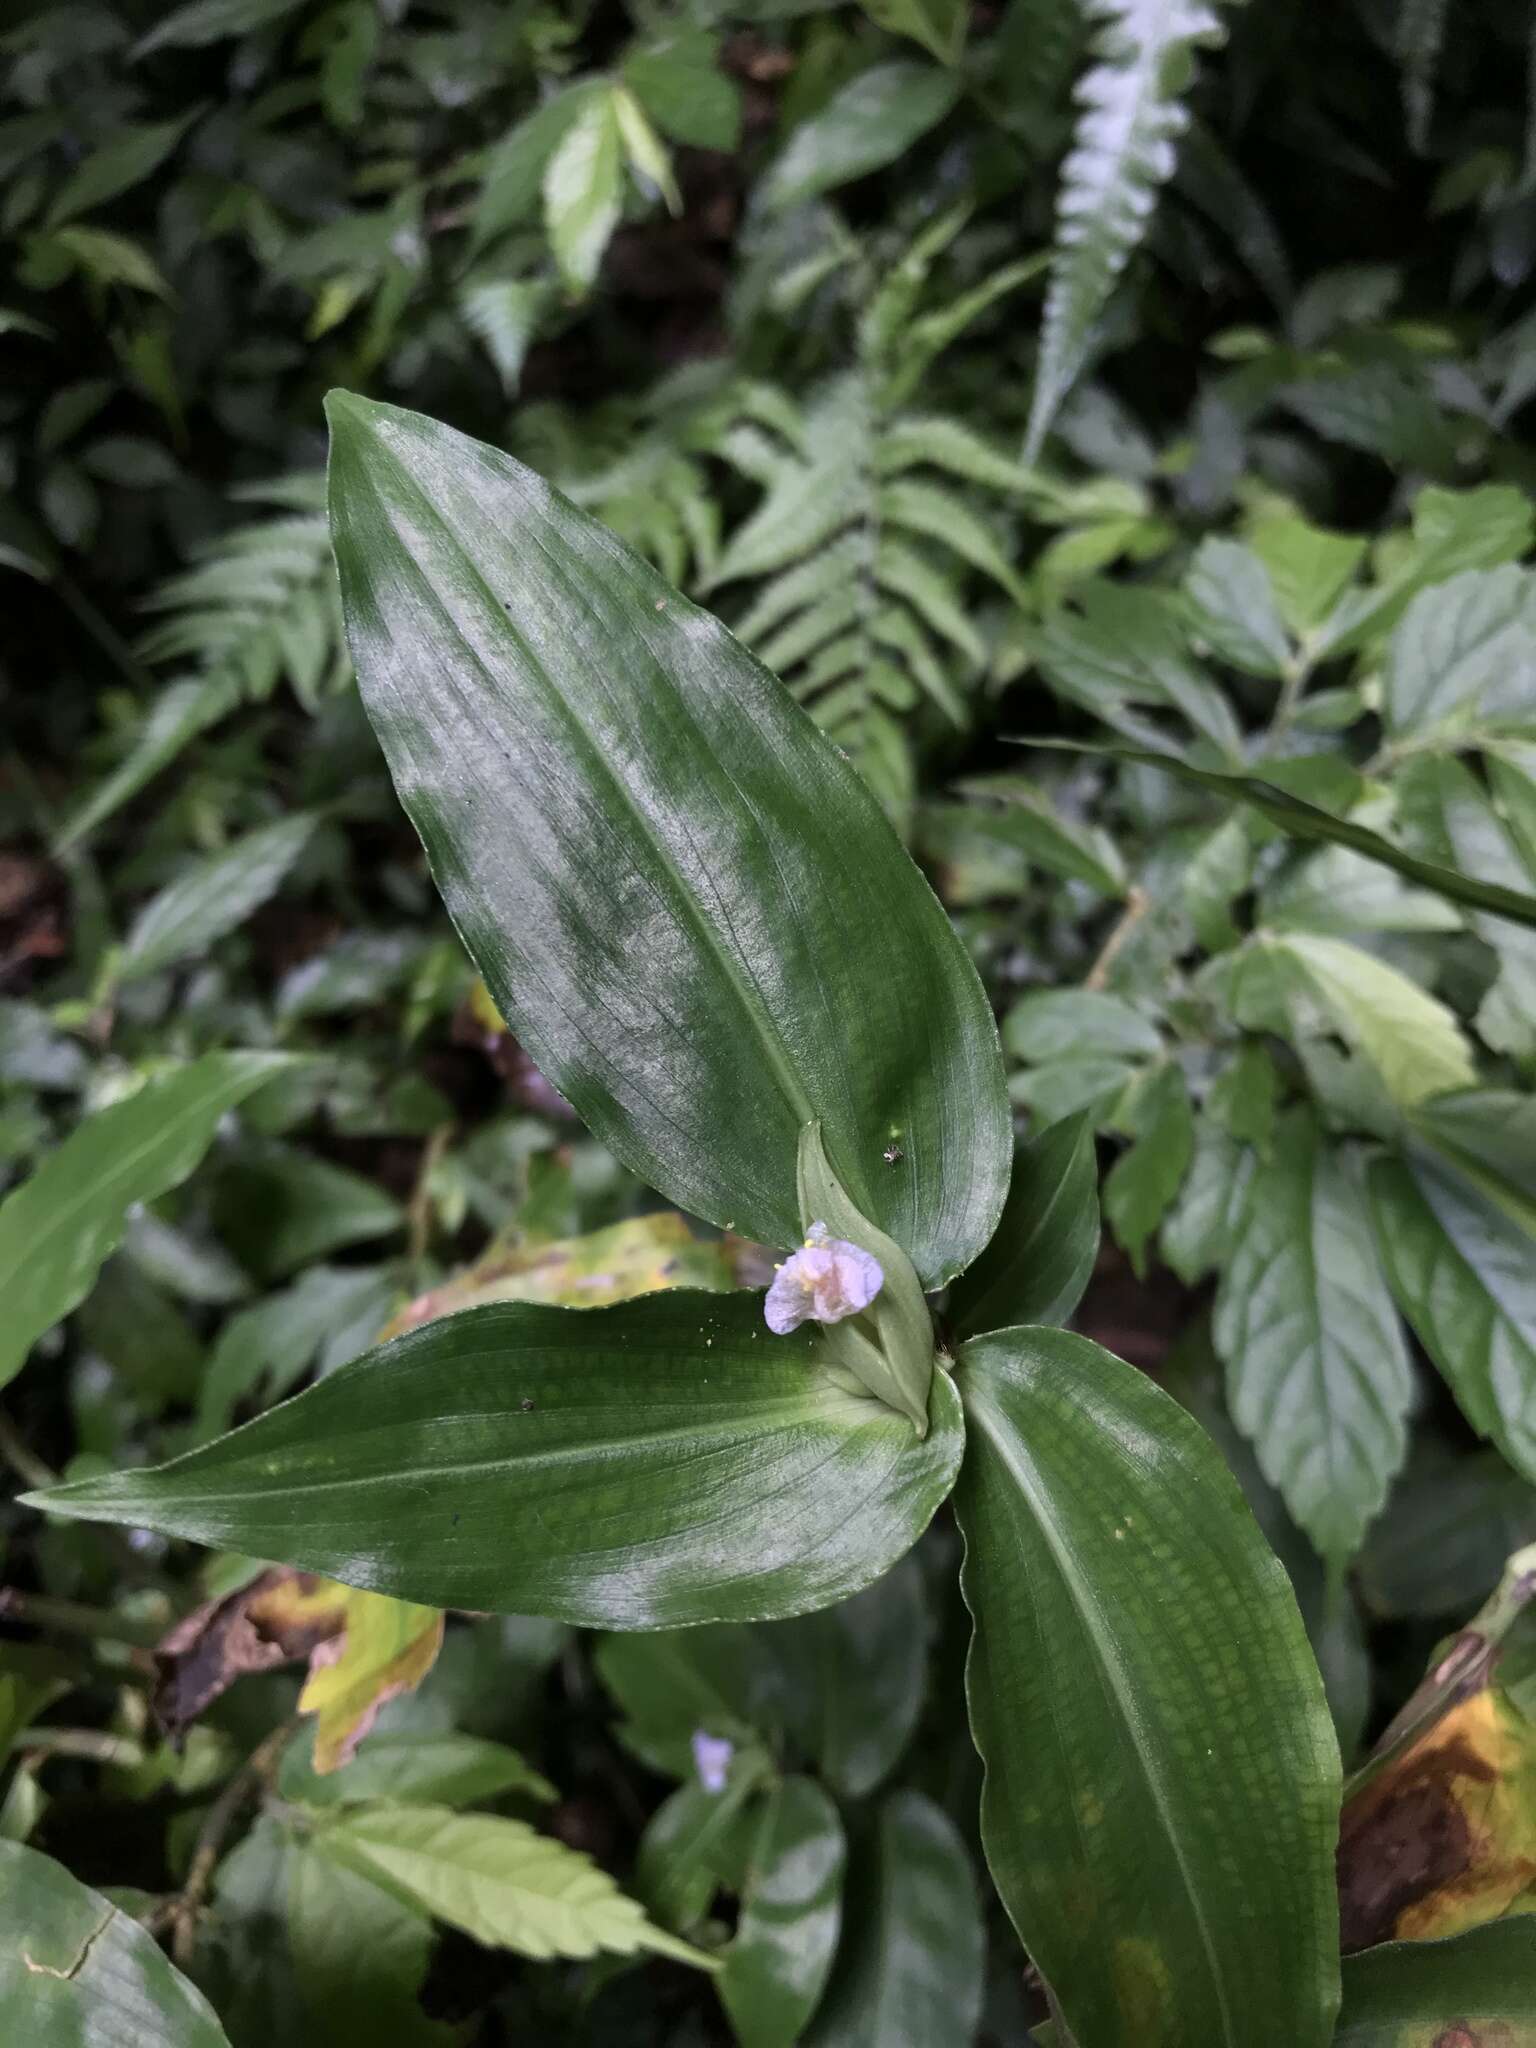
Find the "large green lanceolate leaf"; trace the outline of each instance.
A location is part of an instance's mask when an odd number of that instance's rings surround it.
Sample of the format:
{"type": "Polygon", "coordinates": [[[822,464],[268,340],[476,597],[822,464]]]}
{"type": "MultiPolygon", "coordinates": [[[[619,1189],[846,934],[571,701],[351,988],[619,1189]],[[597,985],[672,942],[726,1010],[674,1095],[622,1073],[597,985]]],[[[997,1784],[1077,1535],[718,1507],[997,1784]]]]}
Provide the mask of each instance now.
{"type": "Polygon", "coordinates": [[[1308,1111],[1296,1110],[1280,1122],[1271,1156],[1254,1170],[1233,1236],[1216,1306],[1213,1336],[1225,1364],[1232,1415],[1255,1449],[1265,1475],[1281,1492],[1291,1513],[1325,1558],[1342,1565],[1353,1555],[1404,1459],[1411,1377],[1400,1326],[1377,1258],[1363,1183],[1350,1160],[1332,1146],[1308,1111]]]}
{"type": "Polygon", "coordinates": [[[948,1376],[936,1371],[927,1439],[878,1401],[842,1391],[815,1361],[816,1337],[773,1337],[763,1324],[761,1296],[673,1292],[598,1311],[508,1302],[468,1311],[397,1338],[222,1439],[160,1467],[73,1482],[32,1497],[32,1504],[81,1518],[119,1522],[275,1560],[429,1605],[535,1614],[614,1629],[781,1617],[824,1606],[866,1585],[908,1550],[952,1485],[963,1439],[958,1400],[948,1376]]]}
{"type": "Polygon", "coordinates": [[[1078,1305],[1097,1256],[1100,1232],[1093,1130],[1086,1115],[1077,1114],[1028,1137],[1017,1153],[1005,1211],[990,1247],[950,1293],[950,1310],[955,1329],[963,1337],[1014,1325],[1063,1323],[1078,1305]]]}
{"type": "Polygon", "coordinates": [[[1382,1259],[1401,1309],[1445,1378],[1472,1427],[1496,1443],[1517,1470],[1536,1482],[1536,1242],[1494,1200],[1428,1155],[1405,1161],[1385,1157],[1372,1165],[1370,1183],[1382,1259]]]}
{"type": "Polygon", "coordinates": [[[53,1859],[18,1843],[0,1840],[0,2039],[19,2048],[229,2048],[224,2030],[202,1994],[173,1967],[148,1933],[101,1894],[81,1884],[53,1859]]]}
{"type": "Polygon", "coordinates": [[[1010,1140],[1000,1052],[980,983],[947,920],[864,784],[769,675],[717,622],[688,603],[627,548],[514,461],[416,415],[338,394],[332,398],[332,521],[351,640],[366,704],[450,912],[506,1019],[585,1119],[635,1170],[687,1209],[779,1246],[799,1241],[795,1172],[799,1130],[819,1117],[835,1169],[861,1211],[903,1246],[930,1287],[962,1268],[989,1239],[1005,1194],[1010,1140]]]}
{"type": "Polygon", "coordinates": [[[0,1208],[0,1386],[21,1367],[32,1344],[85,1297],[100,1267],[118,1243],[130,1207],[153,1200],[186,1178],[204,1155],[221,1117],[287,1063],[282,1056],[256,1053],[210,1054],[184,1067],[152,1078],[130,1097],[89,1117],[0,1208]]]}
{"type": "Polygon", "coordinates": [[[1059,746],[1068,751],[1102,753],[1155,768],[1179,780],[1254,809],[1291,838],[1346,847],[1384,865],[1458,903],[1498,914],[1526,926],[1536,926],[1536,895],[1530,891],[1489,882],[1434,861],[1418,857],[1368,827],[1325,810],[1259,774],[1231,774],[1200,768],[1174,755],[1126,746],[1033,740],[1027,744],[1059,746]]]}
{"type": "Polygon", "coordinates": [[[1485,1924],[1448,1940],[1388,1943],[1347,1959],[1344,1966],[1344,2002],[1334,2048],[1536,2048],[1536,1920],[1518,1916],[1485,1924]]]}
{"type": "Polygon", "coordinates": [[[902,1791],[882,1804],[872,1834],[854,1843],[843,1930],[832,1979],[805,2038],[807,2048],[967,2048],[979,2024],[984,1983],[984,1931],[974,1875],[964,1841],[941,1809],[915,1791],[902,1791]]]}
{"type": "Polygon", "coordinates": [[[737,1933],[726,1953],[718,1988],[740,2048],[794,2048],[819,2000],[831,1968],[841,1922],[845,1842],[838,1810],[828,1794],[811,1779],[791,1776],[776,1787],[767,1802],[752,1846],[737,1933]]]}
{"type": "Polygon", "coordinates": [[[967,1680],[973,1731],[985,1764],[982,1837],[1003,1900],[1076,2039],[1097,2048],[1321,2048],[1337,1999],[1337,1933],[1332,1869],[1340,1764],[1322,1685],[1284,1571],[1267,1548],[1222,1459],[1195,1422],[1152,1382],[1085,1339],[1055,1330],[1013,1330],[967,1343],[956,1367],[968,1419],[967,1452],[956,1496],[966,1547],[962,1584],[976,1626],[967,1680]]]}

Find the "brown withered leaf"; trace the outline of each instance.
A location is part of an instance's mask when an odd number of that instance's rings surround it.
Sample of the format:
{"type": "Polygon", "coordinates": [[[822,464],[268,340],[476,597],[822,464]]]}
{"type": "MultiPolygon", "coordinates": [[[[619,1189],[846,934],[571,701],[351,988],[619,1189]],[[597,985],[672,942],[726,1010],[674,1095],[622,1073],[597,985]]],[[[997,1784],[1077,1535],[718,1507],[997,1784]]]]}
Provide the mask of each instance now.
{"type": "Polygon", "coordinates": [[[347,1589],[325,1578],[272,1566],[230,1594],[194,1609],[169,1631],[153,1652],[158,1676],[151,1703],[163,1728],[175,1740],[240,1676],[302,1660],[345,1627],[347,1589]]]}
{"type": "Polygon", "coordinates": [[[1348,1788],[1342,1819],[1338,1860],[1342,1943],[1347,1952],[1391,1940],[1427,1940],[1447,1937],[1512,1912],[1536,1911],[1536,1702],[1529,1679],[1503,1669],[1512,1631],[1536,1591],[1535,1545],[1511,1558],[1498,1591],[1469,1626],[1441,1648],[1431,1670],[1348,1788]]]}

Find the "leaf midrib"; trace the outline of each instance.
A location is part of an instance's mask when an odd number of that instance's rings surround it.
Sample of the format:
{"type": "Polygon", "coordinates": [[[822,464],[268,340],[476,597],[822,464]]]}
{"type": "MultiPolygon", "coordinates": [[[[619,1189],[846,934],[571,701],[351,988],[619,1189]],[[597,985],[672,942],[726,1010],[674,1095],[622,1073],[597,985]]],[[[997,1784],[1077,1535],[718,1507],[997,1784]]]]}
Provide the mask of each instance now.
{"type": "MultiPolygon", "coordinates": [[[[613,796],[655,858],[675,907],[707,956],[714,962],[761,1048],[767,1066],[794,1115],[797,1130],[819,1114],[795,1073],[789,1053],[757,986],[718,935],[676,865],[666,841],[654,831],[632,795],[520,631],[497,602],[480,569],[396,452],[375,432],[372,444],[390,465],[426,522],[446,537],[464,563],[494,622],[516,640],[539,699],[571,733],[591,781],[613,796]]],[[[423,590],[476,669],[494,681],[428,575],[412,558],[423,590]]],[[[375,483],[372,488],[392,530],[395,524],[387,501],[375,483]]]]}
{"type": "Polygon", "coordinates": [[[1020,1492],[1046,1542],[1126,1730],[1130,1752],[1135,1757],[1172,1850],[1206,1957],[1222,2020],[1222,2039],[1228,2048],[1240,2048],[1216,1946],[1200,1893],[1192,1878],[1163,1778],[1136,1738],[1138,1723],[1127,1675],[1085,1576],[1080,1572],[1069,1546],[1059,1537],[1049,1513],[1043,1511],[1037,1471],[978,1373],[971,1376],[967,1387],[966,1414],[977,1423],[1020,1492]]]}

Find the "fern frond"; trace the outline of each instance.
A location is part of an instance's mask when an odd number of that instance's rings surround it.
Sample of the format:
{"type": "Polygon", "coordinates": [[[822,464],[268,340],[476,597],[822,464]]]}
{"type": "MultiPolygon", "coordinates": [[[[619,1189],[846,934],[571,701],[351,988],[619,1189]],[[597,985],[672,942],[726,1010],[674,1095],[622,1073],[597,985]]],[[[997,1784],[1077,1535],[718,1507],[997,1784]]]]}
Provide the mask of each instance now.
{"type": "Polygon", "coordinates": [[[350,672],[323,504],[323,480],[317,475],[283,479],[243,495],[284,507],[276,516],[238,527],[203,546],[193,567],[166,580],[146,601],[144,609],[166,616],[140,638],[137,651],[150,664],[185,663],[208,679],[221,677],[233,701],[268,697],[285,678],[308,710],[347,681],[350,672]]]}
{"type": "Polygon", "coordinates": [[[756,586],[736,619],[736,630],[858,765],[893,809],[905,807],[913,782],[910,746],[900,721],[925,699],[950,726],[965,728],[968,697],[986,666],[986,649],[968,611],[968,581],[979,571],[1017,602],[1024,588],[1008,559],[1007,543],[970,501],[979,490],[1017,500],[1037,490],[1037,480],[958,422],[941,417],[891,415],[879,369],[840,374],[818,389],[795,419],[756,400],[751,423],[721,412],[714,451],[761,489],[761,500],[726,542],[712,581],[719,586],[756,586]]]}
{"type": "Polygon", "coordinates": [[[1026,460],[1033,460],[1066,393],[1083,367],[1091,334],[1115,284],[1146,233],[1160,191],[1175,167],[1175,143],[1188,118],[1182,99],[1193,77],[1196,49],[1221,38],[1221,23],[1209,0],[1084,0],[1090,15],[1102,25],[1094,43],[1095,60],[1078,85],[1080,116],[1058,196],[1056,245],[1043,322],[1040,355],[1026,440],[1026,460]]]}
{"type": "Polygon", "coordinates": [[[139,728],[125,757],[66,821],[57,842],[61,848],[76,843],[130,801],[196,737],[247,701],[268,698],[285,679],[307,710],[347,684],[351,674],[325,514],[325,480],[322,471],[271,479],[230,493],[239,502],[278,508],[273,515],[239,526],[200,547],[193,565],[162,582],[142,604],[145,611],[163,615],[135,644],[139,657],[151,665],[176,665],[186,671],[166,688],[139,728]]]}

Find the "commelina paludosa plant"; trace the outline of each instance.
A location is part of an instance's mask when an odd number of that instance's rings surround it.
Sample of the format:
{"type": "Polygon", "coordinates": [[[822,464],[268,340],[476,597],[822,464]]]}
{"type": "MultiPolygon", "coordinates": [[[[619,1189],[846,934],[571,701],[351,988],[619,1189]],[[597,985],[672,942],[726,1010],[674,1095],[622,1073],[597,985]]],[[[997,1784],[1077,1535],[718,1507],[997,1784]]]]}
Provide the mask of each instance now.
{"type": "Polygon", "coordinates": [[[950,1496],[964,1532],[971,1724],[985,1766],[982,1837],[999,1890],[1071,2036],[1086,2048],[1316,2048],[1331,2037],[1339,1987],[1333,1854],[1340,1765],[1322,1685],[1289,1588],[1219,1455],[1184,1409],[1124,1362],[1061,1327],[1084,1286],[1097,1235],[1080,1133],[1047,1133],[1016,1156],[997,1034],[980,984],[945,915],[858,776],[748,651],[607,532],[515,462],[414,414],[340,395],[332,399],[331,517],[350,637],[365,701],[452,918],[502,1012],[554,1082],[619,1158],[687,1211],[784,1249],[769,1320],[760,1294],[669,1293],[595,1311],[500,1303],[402,1335],[234,1432],[162,1467],[81,1480],[34,1497],[53,1513],[146,1526],[439,1606],[515,1611],[616,1630],[793,1616],[850,1596],[900,1559],[950,1496]]]}

